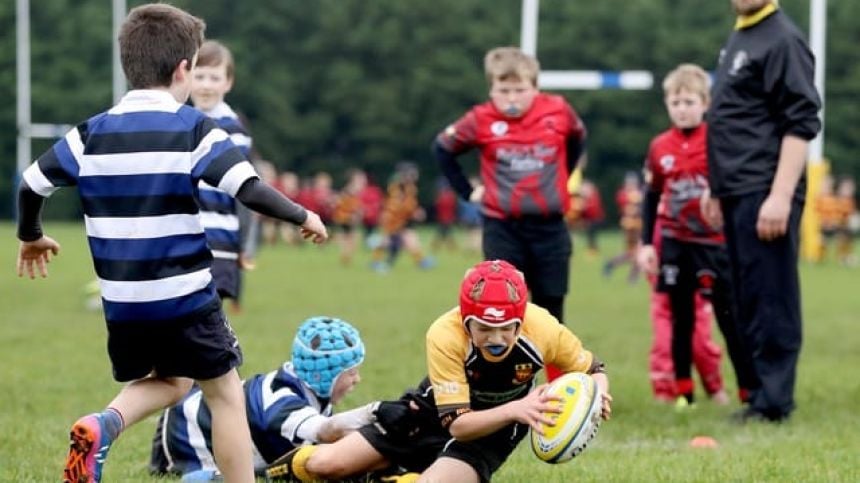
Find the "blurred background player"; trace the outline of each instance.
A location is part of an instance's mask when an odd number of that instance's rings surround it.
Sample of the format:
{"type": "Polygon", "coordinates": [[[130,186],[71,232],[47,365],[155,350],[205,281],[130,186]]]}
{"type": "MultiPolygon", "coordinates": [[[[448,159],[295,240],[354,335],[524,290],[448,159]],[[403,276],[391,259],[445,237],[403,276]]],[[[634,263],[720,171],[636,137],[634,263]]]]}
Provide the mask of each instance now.
{"type": "Polygon", "coordinates": [[[850,267],[857,266],[858,262],[857,256],[854,252],[854,239],[860,231],[860,214],[858,214],[856,203],[856,183],[853,178],[846,176],[841,178],[837,186],[837,197],[839,209],[841,216],[839,231],[837,237],[837,252],[840,262],[844,265],[850,267]]]}
{"type": "Polygon", "coordinates": [[[357,248],[360,237],[360,229],[363,216],[362,212],[361,193],[367,185],[367,176],[363,171],[356,169],[350,169],[347,174],[347,181],[344,187],[336,194],[332,214],[332,220],[338,229],[336,239],[340,249],[340,264],[349,266],[357,248]]]}
{"type": "MultiPolygon", "coordinates": [[[[644,220],[637,262],[646,272],[657,276],[657,291],[668,294],[672,320],[671,345],[678,407],[687,407],[694,402],[694,388],[691,373],[695,308],[697,291],[711,301],[737,377],[739,399],[746,403],[748,391],[755,386],[750,359],[743,348],[737,328],[733,303],[729,264],[723,233],[703,219],[700,201],[707,191],[708,180],[706,140],[707,125],[702,121],[709,104],[709,77],[701,67],[691,64],[682,64],[667,75],[663,82],[664,102],[673,126],[651,140],[644,167],[647,183],[643,214],[644,220]],[[654,229],[659,218],[661,247],[659,259],[654,244],[655,236],[654,229]]],[[[725,395],[717,392],[712,395],[724,403],[725,395]]]]}
{"type": "Polygon", "coordinates": [[[639,177],[635,172],[629,172],[625,174],[623,183],[616,193],[616,202],[619,212],[619,225],[622,231],[623,244],[622,253],[612,258],[605,263],[603,269],[603,274],[608,277],[618,267],[625,264],[630,264],[630,270],[627,278],[629,283],[635,283],[638,279],[640,270],[636,260],[636,255],[642,231],[642,209],[643,195],[639,177]]]}
{"type": "MultiPolygon", "coordinates": [[[[538,61],[515,47],[500,47],[488,51],[484,59],[485,76],[489,86],[489,101],[473,107],[460,118],[437,135],[433,145],[433,153],[453,189],[464,199],[481,203],[483,219],[483,254],[485,259],[501,259],[510,262],[525,274],[534,303],[545,308],[560,322],[564,323],[564,300],[568,290],[572,243],[563,216],[570,208],[570,197],[566,184],[584,150],[586,134],[585,126],[569,103],[561,96],[543,93],[537,88],[538,61]],[[473,187],[467,179],[457,158],[474,147],[480,151],[480,185],[473,187]]],[[[546,372],[551,378],[558,374],[553,368],[546,372]]]]}
{"type": "Polygon", "coordinates": [[[403,162],[398,164],[389,184],[386,196],[380,217],[381,238],[378,246],[373,249],[371,268],[376,272],[385,273],[392,267],[403,249],[407,252],[420,269],[430,269],[435,265],[435,261],[424,253],[419,237],[413,227],[414,222],[424,220],[426,215],[418,200],[418,170],[416,164],[409,162],[403,162]]]}
{"type": "Polygon", "coordinates": [[[857,215],[855,195],[856,190],[854,180],[849,177],[841,178],[837,183],[834,177],[829,175],[824,177],[821,189],[815,202],[815,208],[819,216],[822,241],[820,260],[827,260],[831,245],[835,244],[837,260],[845,266],[857,266],[857,258],[854,253],[853,240],[857,232],[857,215]]]}
{"type": "MultiPolygon", "coordinates": [[[[242,270],[252,266],[253,258],[244,252],[254,218],[248,210],[222,189],[201,181],[198,186],[198,198],[201,220],[205,230],[207,243],[212,251],[213,259],[211,270],[216,289],[222,300],[229,300],[234,313],[239,311],[242,282],[242,270]]],[[[246,159],[250,159],[252,140],[238,116],[224,100],[234,85],[234,59],[229,49],[218,41],[208,40],[201,45],[197,62],[192,74],[191,101],[195,107],[214,120],[219,127],[227,132],[233,144],[239,148],[246,159]]]]}
{"type": "Polygon", "coordinates": [[[443,246],[450,251],[456,250],[457,244],[454,232],[458,216],[458,197],[444,177],[440,177],[437,181],[436,186],[436,193],[434,201],[434,210],[436,229],[435,234],[431,242],[431,248],[434,252],[439,250],[443,246]]]}
{"type": "Polygon", "coordinates": [[[605,213],[598,188],[591,180],[583,179],[579,186],[571,193],[572,199],[571,207],[565,217],[571,231],[581,231],[585,234],[588,257],[597,257],[599,253],[599,247],[598,238],[599,230],[605,218],[605,213]]]}
{"type": "Polygon", "coordinates": [[[546,413],[558,412],[556,399],[544,393],[546,385],[536,387],[536,374],[550,362],[563,372],[584,372],[592,375],[603,394],[602,417],[607,420],[612,412],[609,382],[602,363],[584,347],[577,337],[543,308],[527,302],[528,290],[522,274],[506,261],[483,261],[468,270],[460,285],[458,306],[444,313],[432,323],[426,334],[427,374],[416,389],[408,390],[399,401],[400,411],[388,410],[378,413],[379,424],[366,426],[332,444],[302,447],[282,458],[270,471],[302,481],[339,480],[392,465],[420,474],[420,481],[469,483],[488,482],[525,436],[551,419],[546,413]]]}
{"type": "MultiPolygon", "coordinates": [[[[255,374],[243,382],[245,401],[253,446],[254,466],[259,472],[280,456],[303,444],[333,442],[349,432],[374,421],[375,403],[333,415],[333,407],[360,382],[359,367],[365,359],[365,347],[357,329],[344,320],[328,317],[314,317],[303,321],[292,343],[291,358],[279,368],[267,373],[255,374]]],[[[218,478],[211,449],[211,414],[197,386],[176,405],[164,411],[159,420],[153,439],[149,469],[154,475],[178,474],[199,480],[218,478]]]]}

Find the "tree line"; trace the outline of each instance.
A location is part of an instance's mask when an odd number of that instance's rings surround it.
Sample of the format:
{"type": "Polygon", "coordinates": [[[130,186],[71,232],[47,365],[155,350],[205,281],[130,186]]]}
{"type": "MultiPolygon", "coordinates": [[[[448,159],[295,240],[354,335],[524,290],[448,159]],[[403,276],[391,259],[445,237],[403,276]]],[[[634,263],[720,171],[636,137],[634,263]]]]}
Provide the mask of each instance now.
{"type": "MultiPolygon", "coordinates": [[[[482,70],[483,53],[494,46],[519,44],[521,4],[519,0],[340,0],[290,1],[176,0],[171,2],[207,20],[207,37],[221,40],[233,50],[236,60],[236,85],[226,100],[248,118],[259,155],[282,169],[305,175],[328,170],[339,184],[349,167],[362,167],[383,184],[398,161],[413,160],[421,167],[422,200],[429,201],[438,172],[428,150],[434,135],[470,106],[486,99],[487,89],[482,70]]],[[[680,62],[693,62],[713,71],[718,53],[734,22],[729,0],[672,1],[668,0],[541,0],[537,57],[545,69],[651,70],[655,75],[655,87],[646,91],[563,91],[589,128],[587,175],[600,185],[606,205],[625,171],[640,169],[650,137],[668,126],[660,89],[660,78],[680,62]]],[[[31,2],[32,113],[34,122],[74,123],[111,105],[111,13],[109,0],[54,0],[31,2]]],[[[860,136],[860,110],[855,108],[860,79],[860,29],[856,29],[860,1],[830,0],[828,14],[825,154],[836,172],[860,177],[856,141],[860,136]]],[[[5,218],[13,214],[15,171],[15,2],[0,2],[0,108],[0,212],[5,218]]],[[[808,0],[784,0],[779,3],[804,31],[808,31],[808,0]]],[[[72,193],[49,203],[49,216],[69,217],[79,210],[72,193]]],[[[47,148],[51,142],[41,139],[33,142],[34,155],[47,148]]],[[[477,163],[466,161],[467,169],[475,170],[477,163]]],[[[128,1],[129,8],[144,2],[128,1]]]]}

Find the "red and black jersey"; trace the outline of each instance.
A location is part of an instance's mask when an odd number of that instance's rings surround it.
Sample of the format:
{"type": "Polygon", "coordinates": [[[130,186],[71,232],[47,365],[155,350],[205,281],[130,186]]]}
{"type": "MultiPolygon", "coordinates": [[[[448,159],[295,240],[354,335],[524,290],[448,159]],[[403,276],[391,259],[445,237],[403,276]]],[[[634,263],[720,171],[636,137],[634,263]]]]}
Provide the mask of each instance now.
{"type": "Polygon", "coordinates": [[[569,137],[584,142],[586,128],[569,103],[561,96],[539,93],[535,98],[529,111],[519,118],[510,118],[499,112],[491,101],[475,106],[456,122],[438,135],[437,140],[446,150],[456,154],[475,147],[480,148],[480,175],[485,189],[482,211],[487,216],[499,219],[516,218],[525,215],[539,215],[546,216],[563,214],[570,208],[570,197],[566,186],[569,175],[567,145],[569,137]]]}
{"type": "Polygon", "coordinates": [[[660,224],[662,236],[690,242],[717,244],[725,243],[722,231],[713,229],[702,217],[700,207],[700,200],[708,185],[708,173],[706,139],[707,125],[703,123],[691,131],[686,132],[674,127],[660,134],[652,140],[645,166],[646,177],[651,191],[660,195],[660,202],[657,218],[660,224]]]}

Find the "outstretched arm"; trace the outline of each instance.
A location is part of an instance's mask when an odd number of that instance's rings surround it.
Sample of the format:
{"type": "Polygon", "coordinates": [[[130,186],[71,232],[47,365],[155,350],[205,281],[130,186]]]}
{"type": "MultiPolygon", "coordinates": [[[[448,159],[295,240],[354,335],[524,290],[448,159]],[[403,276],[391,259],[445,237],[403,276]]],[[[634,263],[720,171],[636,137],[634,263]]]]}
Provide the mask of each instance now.
{"type": "Polygon", "coordinates": [[[30,279],[35,279],[36,269],[42,277],[48,277],[47,265],[51,259],[52,255],[57,255],[60,249],[60,245],[49,237],[43,235],[41,227],[41,214],[44,203],[44,198],[33,191],[23,179],[19,185],[18,196],[18,219],[17,236],[21,242],[19,248],[17,260],[17,273],[19,277],[27,273],[30,279]]]}
{"type": "Polygon", "coordinates": [[[490,434],[512,423],[516,422],[529,425],[534,431],[542,432],[541,424],[553,424],[546,413],[557,413],[561,412],[559,405],[552,403],[562,398],[545,393],[548,385],[544,384],[531,391],[526,397],[489,409],[463,413],[450,424],[449,431],[452,436],[459,441],[470,441],[490,434]]]}
{"type": "Polygon", "coordinates": [[[235,197],[248,208],[264,215],[293,223],[301,227],[303,238],[311,239],[316,243],[323,243],[328,237],[327,230],[317,214],[292,201],[258,178],[250,178],[242,185],[235,197]]]}

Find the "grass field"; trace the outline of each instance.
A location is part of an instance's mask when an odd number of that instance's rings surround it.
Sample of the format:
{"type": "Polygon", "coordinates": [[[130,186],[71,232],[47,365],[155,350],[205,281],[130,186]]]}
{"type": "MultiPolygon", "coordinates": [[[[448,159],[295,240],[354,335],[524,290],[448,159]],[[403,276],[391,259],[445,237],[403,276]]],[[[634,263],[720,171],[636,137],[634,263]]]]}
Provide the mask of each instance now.
{"type": "MultiPolygon", "coordinates": [[[[646,306],[647,286],[627,284],[623,272],[605,280],[600,274],[601,261],[578,253],[573,262],[571,291],[566,307],[567,322],[586,344],[607,362],[615,401],[613,419],[603,425],[594,445],[575,461],[557,467],[539,462],[524,443],[497,475],[498,482],[639,481],[763,481],[860,482],[860,375],[860,271],[832,265],[803,265],[805,336],[797,389],[798,409],[790,423],[778,426],[756,424],[740,427],[728,423],[727,416],[736,406],[716,407],[703,400],[694,412],[682,414],[652,402],[646,371],[651,332],[646,306]],[[717,450],[691,449],[687,443],[695,435],[711,435],[721,443],[717,450]]],[[[83,286],[93,277],[82,226],[49,221],[46,230],[64,246],[61,254],[51,265],[49,279],[32,281],[14,277],[14,259],[17,247],[12,224],[0,224],[0,264],[7,272],[0,279],[3,309],[0,326],[0,482],[57,482],[67,449],[67,428],[78,416],[103,407],[120,387],[111,379],[102,315],[84,309],[83,286]]],[[[246,354],[243,375],[271,370],[288,357],[293,331],[305,317],[321,314],[340,316],[361,328],[368,352],[361,383],[342,407],[380,398],[393,398],[424,375],[423,334],[432,318],[455,304],[460,276],[478,255],[462,253],[441,253],[435,270],[421,272],[404,257],[389,274],[379,275],[367,270],[368,254],[362,252],[351,267],[340,267],[336,247],[264,247],[257,270],[248,274],[243,314],[230,316],[246,354]]],[[[105,481],[149,481],[146,468],[154,418],[129,429],[112,449],[105,470],[105,481]]],[[[618,251],[618,238],[605,235],[602,248],[605,257],[618,251]]],[[[734,393],[734,381],[724,361],[727,389],[734,393]]]]}

